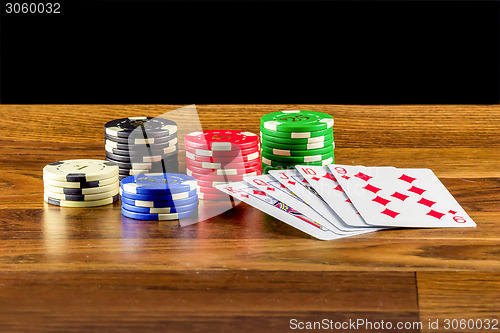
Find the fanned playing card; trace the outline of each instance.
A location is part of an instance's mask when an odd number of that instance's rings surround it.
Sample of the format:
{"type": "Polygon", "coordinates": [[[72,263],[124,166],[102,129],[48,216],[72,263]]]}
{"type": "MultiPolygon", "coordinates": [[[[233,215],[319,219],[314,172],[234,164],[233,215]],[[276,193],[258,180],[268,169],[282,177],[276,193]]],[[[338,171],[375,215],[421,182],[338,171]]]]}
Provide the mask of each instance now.
{"type": "Polygon", "coordinates": [[[364,233],[363,231],[349,232],[345,232],[341,230],[335,225],[342,221],[330,221],[325,218],[294,193],[270,175],[262,175],[258,176],[253,176],[245,177],[244,180],[254,186],[293,208],[313,220],[316,221],[338,235],[344,237],[352,236],[364,233]]]}
{"type": "Polygon", "coordinates": [[[342,231],[347,232],[355,232],[358,234],[371,232],[379,230],[378,228],[360,228],[347,225],[323,199],[320,195],[297,170],[273,170],[268,172],[283,185],[298,196],[303,201],[342,231]]]}
{"type": "Polygon", "coordinates": [[[353,227],[360,227],[369,228],[375,230],[380,230],[381,228],[374,227],[366,223],[352,203],[336,179],[326,166],[321,166],[297,165],[296,168],[298,171],[319,194],[325,201],[346,224],[353,227]]]}
{"type": "Polygon", "coordinates": [[[425,227],[429,228],[444,227],[476,227],[475,223],[468,215],[430,169],[400,169],[354,166],[334,164],[327,166],[339,183],[366,223],[375,226],[406,227],[425,227]]]}
{"type": "Polygon", "coordinates": [[[278,219],[320,240],[331,240],[344,237],[333,232],[328,228],[299,212],[288,205],[258,189],[244,181],[218,185],[217,184],[216,188],[278,219]]]}

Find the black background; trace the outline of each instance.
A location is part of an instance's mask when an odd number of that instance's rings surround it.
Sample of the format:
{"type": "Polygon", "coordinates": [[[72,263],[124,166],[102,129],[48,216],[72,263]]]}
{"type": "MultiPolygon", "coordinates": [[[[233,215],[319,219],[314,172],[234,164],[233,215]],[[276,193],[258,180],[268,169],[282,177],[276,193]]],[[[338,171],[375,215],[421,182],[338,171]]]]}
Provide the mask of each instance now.
{"type": "Polygon", "coordinates": [[[499,21],[500,7],[498,2],[460,1],[389,2],[285,1],[61,1],[61,14],[5,14],[6,1],[2,1],[1,33],[1,74],[0,99],[2,103],[145,104],[265,103],[390,104],[493,104],[499,103],[499,21]]]}

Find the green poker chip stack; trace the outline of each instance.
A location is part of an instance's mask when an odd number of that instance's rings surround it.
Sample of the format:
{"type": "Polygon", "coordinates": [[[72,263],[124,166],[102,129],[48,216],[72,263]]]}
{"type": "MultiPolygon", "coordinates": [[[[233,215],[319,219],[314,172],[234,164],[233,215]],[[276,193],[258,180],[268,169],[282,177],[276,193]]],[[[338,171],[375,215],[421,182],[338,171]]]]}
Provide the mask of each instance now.
{"type": "Polygon", "coordinates": [[[326,165],[334,163],[334,150],[335,146],[333,132],[334,119],[331,115],[321,112],[301,110],[289,110],[270,113],[265,115],[261,119],[260,129],[261,141],[262,171],[265,175],[271,170],[295,169],[295,165],[326,165]]]}

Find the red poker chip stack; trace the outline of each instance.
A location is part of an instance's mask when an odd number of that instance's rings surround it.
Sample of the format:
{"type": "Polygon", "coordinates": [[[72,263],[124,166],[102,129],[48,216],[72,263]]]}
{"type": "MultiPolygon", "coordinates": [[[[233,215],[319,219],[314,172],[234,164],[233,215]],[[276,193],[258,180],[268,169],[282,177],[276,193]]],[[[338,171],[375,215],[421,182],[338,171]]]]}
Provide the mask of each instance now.
{"type": "Polygon", "coordinates": [[[185,138],[186,160],[186,173],[198,180],[199,190],[199,199],[210,200],[224,200],[228,198],[227,195],[215,188],[216,185],[243,180],[243,176],[257,175],[261,174],[260,144],[258,135],[249,132],[232,130],[210,130],[206,131],[189,133],[185,138]]]}

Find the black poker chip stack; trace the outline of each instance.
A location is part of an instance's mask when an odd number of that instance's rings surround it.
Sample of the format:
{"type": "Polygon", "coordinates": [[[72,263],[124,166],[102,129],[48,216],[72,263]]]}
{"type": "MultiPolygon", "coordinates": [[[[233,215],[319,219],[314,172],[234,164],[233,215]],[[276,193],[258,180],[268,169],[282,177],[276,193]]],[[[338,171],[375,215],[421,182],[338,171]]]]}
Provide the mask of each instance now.
{"type": "Polygon", "coordinates": [[[173,121],[161,118],[141,117],[129,117],[127,118],[115,119],[105,124],[105,140],[106,160],[110,161],[118,165],[119,169],[119,178],[120,180],[128,176],[149,173],[177,173],[179,168],[178,155],[177,124],[173,121]]]}

